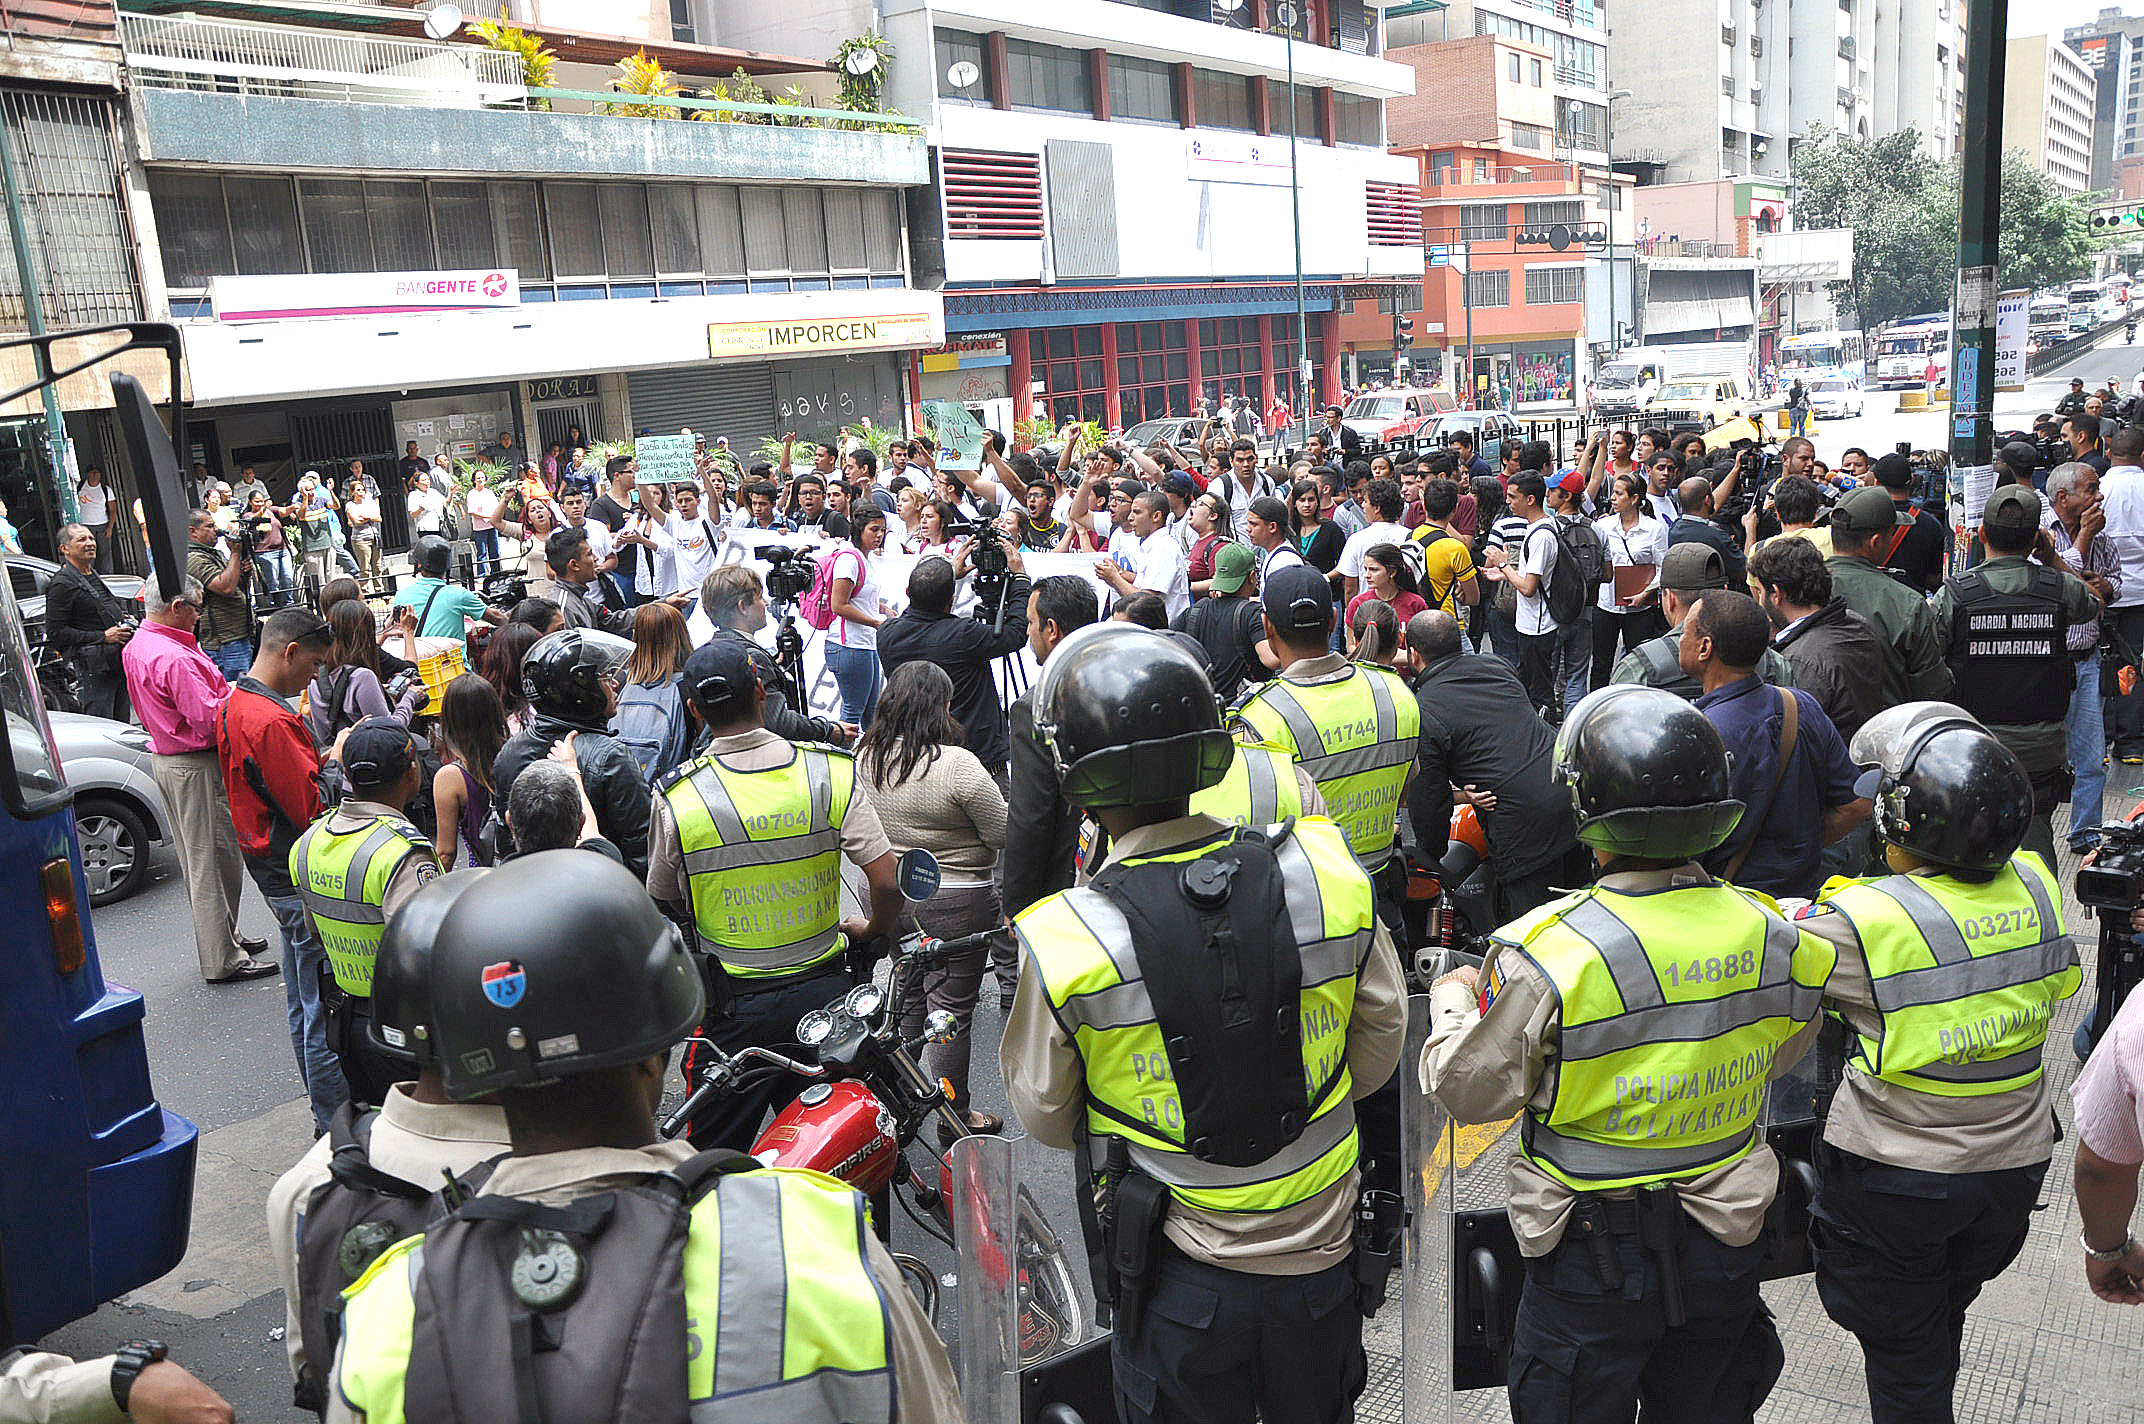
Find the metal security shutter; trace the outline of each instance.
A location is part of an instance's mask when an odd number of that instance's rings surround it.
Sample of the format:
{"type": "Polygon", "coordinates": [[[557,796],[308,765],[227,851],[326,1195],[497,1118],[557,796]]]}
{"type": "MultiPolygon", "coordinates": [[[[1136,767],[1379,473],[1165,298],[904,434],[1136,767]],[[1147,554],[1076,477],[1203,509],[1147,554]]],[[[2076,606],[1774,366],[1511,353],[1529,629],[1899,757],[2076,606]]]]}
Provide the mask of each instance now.
{"type": "Polygon", "coordinates": [[[670,435],[688,427],[709,437],[728,435],[740,459],[749,464],[749,453],[760,437],[777,433],[772,367],[765,362],[628,373],[631,430],[670,435]]]}
{"type": "Polygon", "coordinates": [[[1119,270],[1113,145],[1102,143],[1049,140],[1045,147],[1050,233],[1057,276],[1078,278],[1116,276],[1119,270]]]}

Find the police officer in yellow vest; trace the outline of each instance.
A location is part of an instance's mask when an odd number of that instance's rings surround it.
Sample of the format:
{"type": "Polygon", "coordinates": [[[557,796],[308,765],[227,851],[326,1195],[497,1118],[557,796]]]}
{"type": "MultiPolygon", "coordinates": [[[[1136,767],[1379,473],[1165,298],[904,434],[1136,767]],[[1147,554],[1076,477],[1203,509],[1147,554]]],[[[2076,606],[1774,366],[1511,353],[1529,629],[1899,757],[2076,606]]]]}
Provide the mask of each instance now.
{"type": "Polygon", "coordinates": [[[1819,1187],[1811,1231],[1818,1291],[1829,1316],[1862,1341],[1872,1418],[1879,1424],[1951,1420],[1965,1311],[1984,1285],[2018,1256],[2051,1157],[2055,1122],[2042,1056],[2053,1008],[2081,986],[2080,960],[2063,921],[2063,891],[2044,860],[2020,848],[2033,812],[2031,780],[2018,758],[1960,707],[1920,701],[1891,708],[1862,726],[1849,748],[1850,759],[1868,768],[1861,793],[1875,797],[1875,825],[1891,875],[1830,882],[1796,924],[1837,946],[1838,966],[1825,997],[1854,1035],[1845,1077],[1831,1104],[1817,1152],[1819,1187]]]}
{"type": "Polygon", "coordinates": [[[385,1252],[347,1293],[327,1419],[375,1424],[652,1418],[854,1424],[918,1424],[964,1417],[946,1356],[851,1189],[816,1173],[762,1168],[748,1156],[657,1141],[653,1121],[671,1050],[702,1017],[703,984],[680,938],[629,872],[600,856],[558,849],[497,867],[451,906],[435,939],[425,1037],[436,1045],[445,1089],[456,1102],[494,1093],[507,1121],[513,1152],[447,1217],[385,1252]]]}
{"type": "Polygon", "coordinates": [[[1168,638],[1122,622],[1084,628],[1057,646],[1034,690],[1034,734],[1059,770],[1067,801],[1094,813],[1111,836],[1111,856],[1088,885],[1037,902],[1013,921],[1025,962],[1000,1056],[1009,1099],[1029,1133],[1048,1146],[1078,1148],[1110,1181],[1108,1254],[1115,1286],[1114,1378],[1123,1421],[1336,1421],[1348,1418],[1366,1374],[1351,1238],[1358,1187],[1355,1100],[1388,1080],[1401,1050],[1405,1014],[1399,964],[1373,909],[1370,887],[1337,825],[1318,818],[1252,829],[1190,812],[1191,798],[1216,783],[1236,755],[1201,667],[1168,638]]]}
{"type": "Polygon", "coordinates": [[[446,1095],[434,1045],[415,1030],[428,1020],[431,947],[448,907],[489,872],[471,868],[440,876],[403,902],[389,918],[379,949],[371,999],[370,1037],[374,1048],[404,1066],[411,1079],[395,1083],[375,1112],[344,1104],[326,1134],[271,1189],[266,1206],[269,1241],[286,1297],[286,1346],[296,1386],[293,1402],[318,1414],[326,1407],[325,1386],[339,1333],[341,1294],[386,1246],[425,1227],[447,1172],[460,1176],[509,1150],[504,1114],[494,1102],[453,1103],[446,1095]]]}
{"type": "Polygon", "coordinates": [[[1328,582],[1309,566],[1290,566],[1275,573],[1262,594],[1267,639],[1284,663],[1283,671],[1242,705],[1236,717],[1262,740],[1290,751],[1317,784],[1332,818],[1342,827],[1351,850],[1376,883],[1390,924],[1401,893],[1385,870],[1395,859],[1398,816],[1414,761],[1421,709],[1403,679],[1388,668],[1353,662],[1329,649],[1334,609],[1328,582]]]}
{"type": "Polygon", "coordinates": [[[349,783],[350,797],[324,813],[291,847],[289,873],[325,950],[333,980],[321,986],[329,1045],[340,1061],[354,1099],[377,1106],[402,1074],[398,1065],[374,1049],[368,1034],[373,972],[388,914],[440,872],[436,853],[427,839],[405,818],[405,808],[419,787],[422,772],[411,731],[390,717],[370,717],[348,730],[341,760],[349,783]]]}
{"type": "MultiPolygon", "coordinates": [[[[680,688],[712,738],[705,754],[676,768],[659,782],[650,820],[648,891],[681,926],[689,928],[710,989],[706,1036],[731,1053],[750,1044],[778,1048],[793,1042],[796,1019],[834,999],[850,979],[846,945],[885,933],[900,906],[894,857],[875,810],[857,789],[853,759],[839,748],[786,741],[764,727],[765,689],[748,651],[735,640],[716,640],[694,651],[683,671],[680,688]],[[869,919],[842,918],[842,858],[863,869],[871,899],[869,919]]],[[[784,1107],[808,1081],[779,1075],[756,1087],[712,1102],[693,1122],[690,1138],[698,1145],[749,1149],[766,1110],[784,1107]]],[[[691,1077],[695,1057],[688,1051],[685,1071],[691,1077]]]]}
{"type": "Polygon", "coordinates": [[[1702,712],[1669,691],[1619,684],[1591,694],[1572,711],[1558,735],[1555,766],[1602,873],[1594,887],[1555,900],[1497,930],[1481,971],[1458,969],[1433,985],[1433,1026],[1420,1063],[1421,1085],[1460,1121],[1485,1124],[1524,1114],[1510,1170],[1510,1220],[1527,1267],[1511,1354],[1509,1395],[1516,1424],[1627,1424],[1641,1404],[1646,1421],[1722,1424],[1749,1420],[1779,1375],[1784,1353],[1759,1291],[1762,1227],[1780,1172],[1758,1122],[1768,1080],[1788,1070],[1814,1040],[1822,988],[1833,964],[1831,945],[1794,927],[1767,897],[1714,880],[1696,861],[1726,838],[1746,808],[1731,796],[1726,748],[1702,712]]]}

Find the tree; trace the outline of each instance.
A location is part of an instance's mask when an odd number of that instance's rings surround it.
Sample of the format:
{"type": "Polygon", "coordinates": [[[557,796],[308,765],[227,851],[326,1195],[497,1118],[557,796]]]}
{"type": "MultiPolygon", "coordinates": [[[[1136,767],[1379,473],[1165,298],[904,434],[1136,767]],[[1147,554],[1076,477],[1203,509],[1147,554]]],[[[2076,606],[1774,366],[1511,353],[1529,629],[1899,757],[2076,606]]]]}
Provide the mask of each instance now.
{"type": "MultiPolygon", "coordinates": [[[[1949,310],[1955,289],[1960,167],[1956,159],[1938,163],[1922,152],[1918,133],[1910,129],[1869,142],[1814,130],[1795,149],[1792,175],[1798,191],[1795,221],[1800,228],[1853,227],[1856,257],[1850,281],[1832,284],[1834,301],[1852,307],[1864,331],[1909,313],[1949,310]]],[[[2003,156],[1998,284],[2006,288],[2040,288],[2088,274],[2094,249],[2086,200],[2058,188],[2021,150],[2007,150],[2003,156]]]]}

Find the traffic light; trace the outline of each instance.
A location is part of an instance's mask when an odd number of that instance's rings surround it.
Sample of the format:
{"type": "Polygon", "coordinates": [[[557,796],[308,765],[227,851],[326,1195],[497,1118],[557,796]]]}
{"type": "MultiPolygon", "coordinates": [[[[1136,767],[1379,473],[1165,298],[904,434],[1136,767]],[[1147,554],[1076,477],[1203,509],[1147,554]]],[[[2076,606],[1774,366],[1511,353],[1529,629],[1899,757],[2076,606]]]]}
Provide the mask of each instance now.
{"type": "Polygon", "coordinates": [[[1395,313],[1393,327],[1393,348],[1396,353],[1406,350],[1414,344],[1415,338],[1412,334],[1414,324],[1410,317],[1395,313]]]}
{"type": "Polygon", "coordinates": [[[2144,231],[2144,206],[2114,210],[2103,210],[2094,214],[2092,221],[2093,227],[2100,230],[2117,230],[2144,231]]]}

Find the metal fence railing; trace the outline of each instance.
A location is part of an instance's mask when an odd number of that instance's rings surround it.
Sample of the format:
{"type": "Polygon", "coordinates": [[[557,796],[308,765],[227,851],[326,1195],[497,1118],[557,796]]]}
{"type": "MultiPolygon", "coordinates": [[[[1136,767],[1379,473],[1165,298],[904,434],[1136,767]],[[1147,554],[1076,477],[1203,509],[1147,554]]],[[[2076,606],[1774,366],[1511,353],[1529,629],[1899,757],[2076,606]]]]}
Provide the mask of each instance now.
{"type": "Polygon", "coordinates": [[[149,87],[336,100],[346,102],[468,107],[521,101],[527,93],[519,57],[483,47],[193,17],[125,13],[121,15],[123,41],[134,82],[149,87]]]}

